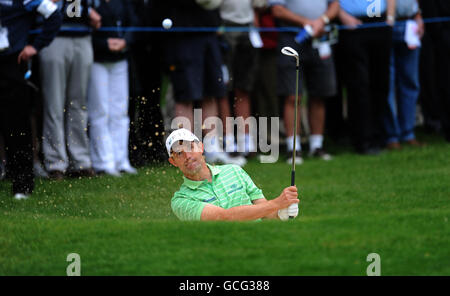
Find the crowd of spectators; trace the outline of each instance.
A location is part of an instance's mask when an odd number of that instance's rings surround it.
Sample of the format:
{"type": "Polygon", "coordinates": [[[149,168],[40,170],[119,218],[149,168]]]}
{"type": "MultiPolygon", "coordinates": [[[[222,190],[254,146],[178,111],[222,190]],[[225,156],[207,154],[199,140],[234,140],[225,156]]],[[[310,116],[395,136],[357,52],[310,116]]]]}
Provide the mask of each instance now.
{"type": "Polygon", "coordinates": [[[201,108],[200,134],[217,133],[204,140],[206,161],[243,165],[257,153],[257,138],[245,125],[236,131],[225,123],[226,117],[279,117],[283,119],[282,133],[288,160],[296,146],[296,161],[301,164],[307,150],[309,156],[329,160],[333,157],[325,150],[324,138],[339,141],[347,138],[357,154],[376,155],[382,149],[399,150],[404,145],[419,147],[426,145],[415,137],[418,109],[428,131],[442,134],[450,142],[450,22],[444,21],[423,24],[425,18],[450,16],[450,4],[444,0],[377,0],[369,1],[347,0],[82,0],[40,0],[34,1],[0,0],[0,179],[7,173],[13,184],[12,193],[17,199],[29,197],[34,187],[34,175],[59,180],[70,177],[90,177],[103,174],[119,177],[123,174],[137,174],[135,167],[166,161],[163,144],[168,125],[173,128],[182,126],[198,133],[194,109],[201,108]],[[283,46],[290,46],[300,52],[300,98],[304,107],[299,108],[298,143],[293,143],[296,82],[295,62],[279,52],[283,46]],[[279,27],[311,28],[310,38],[302,42],[294,41],[298,32],[254,29],[279,27]],[[408,43],[405,37],[412,20],[422,45],[408,43]],[[173,29],[149,31],[126,29],[159,27],[166,17],[172,21],[173,29]],[[220,133],[211,127],[218,125],[213,120],[223,120],[224,131],[220,133]],[[334,36],[336,25],[340,26],[338,37],[334,36]],[[218,27],[217,31],[200,29],[218,27]],[[239,28],[229,31],[221,28],[239,28]]]}

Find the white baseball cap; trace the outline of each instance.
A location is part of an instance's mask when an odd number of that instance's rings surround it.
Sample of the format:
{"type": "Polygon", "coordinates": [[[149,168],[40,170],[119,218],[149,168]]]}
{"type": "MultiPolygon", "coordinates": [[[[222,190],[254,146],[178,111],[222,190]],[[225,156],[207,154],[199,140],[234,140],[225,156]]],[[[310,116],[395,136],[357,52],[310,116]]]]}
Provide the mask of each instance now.
{"type": "Polygon", "coordinates": [[[170,134],[166,140],[166,147],[168,155],[170,156],[170,152],[173,144],[180,140],[189,141],[196,141],[200,142],[200,141],[197,136],[190,131],[190,130],[183,128],[174,131],[170,134]]]}

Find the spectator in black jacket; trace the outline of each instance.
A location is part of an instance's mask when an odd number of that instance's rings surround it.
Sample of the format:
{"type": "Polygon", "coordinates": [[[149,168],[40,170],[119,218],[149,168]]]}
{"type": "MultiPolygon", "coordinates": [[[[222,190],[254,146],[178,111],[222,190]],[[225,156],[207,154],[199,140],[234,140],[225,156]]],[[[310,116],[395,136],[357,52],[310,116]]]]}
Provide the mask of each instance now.
{"type": "MultiPolygon", "coordinates": [[[[420,61],[420,78],[421,92],[419,98],[421,104],[425,122],[425,126],[432,131],[438,131],[442,130],[447,141],[450,142],[450,56],[450,22],[438,22],[436,23],[427,23],[424,37],[422,41],[422,47],[420,61]]],[[[424,18],[441,17],[446,17],[450,16],[450,1],[446,0],[437,0],[431,1],[419,0],[424,18]]]]}
{"type": "Polygon", "coordinates": [[[61,32],[49,46],[40,53],[41,77],[42,92],[44,104],[43,109],[43,141],[42,145],[45,165],[51,179],[59,180],[63,178],[65,173],[73,177],[90,176],[94,175],[91,165],[87,132],[87,114],[86,101],[87,89],[91,67],[93,62],[93,54],[91,36],[91,28],[99,28],[101,24],[101,18],[93,7],[93,0],[81,0],[79,8],[73,6],[77,2],[61,0],[56,3],[63,13],[64,18],[61,32]],[[80,12],[79,16],[75,12],[80,12]]]}
{"type": "Polygon", "coordinates": [[[113,31],[109,30],[100,32],[95,32],[93,36],[94,54],[94,63],[92,67],[90,81],[88,89],[88,115],[90,126],[90,150],[93,169],[98,173],[104,173],[115,176],[120,176],[120,173],[126,173],[137,174],[136,169],[132,167],[129,160],[128,151],[129,126],[130,122],[128,115],[128,101],[129,95],[127,54],[131,43],[133,33],[129,31],[123,32],[122,27],[133,27],[136,23],[136,19],[129,1],[123,0],[101,0],[95,8],[101,16],[103,26],[110,28],[113,27],[118,29],[113,31]]]}
{"type": "Polygon", "coordinates": [[[15,0],[13,1],[0,1],[0,125],[0,130],[4,137],[9,173],[12,180],[12,193],[16,199],[23,199],[28,197],[32,192],[34,188],[33,161],[31,129],[30,117],[31,113],[31,94],[24,78],[27,62],[43,48],[49,44],[56,35],[61,24],[61,16],[56,6],[48,0],[34,1],[27,1],[15,0]],[[28,44],[29,32],[38,12],[45,18],[41,33],[35,38],[32,44],[28,44]]]}
{"type": "MultiPolygon", "coordinates": [[[[135,38],[130,50],[129,66],[130,96],[131,98],[129,111],[130,121],[130,136],[129,147],[134,147],[129,151],[130,163],[137,165],[144,165],[154,163],[167,163],[167,156],[164,152],[164,124],[160,102],[163,78],[164,38],[171,38],[171,33],[161,32],[140,32],[135,34],[135,38]]],[[[133,0],[134,11],[137,17],[138,22],[138,26],[147,27],[152,27],[161,26],[163,18],[161,11],[161,0],[133,0]]]]}

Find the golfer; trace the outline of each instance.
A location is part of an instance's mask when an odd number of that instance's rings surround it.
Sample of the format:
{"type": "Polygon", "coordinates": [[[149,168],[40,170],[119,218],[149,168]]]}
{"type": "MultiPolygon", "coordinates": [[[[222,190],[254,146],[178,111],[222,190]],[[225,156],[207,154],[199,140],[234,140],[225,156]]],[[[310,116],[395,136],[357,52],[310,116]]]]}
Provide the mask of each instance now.
{"type": "Polygon", "coordinates": [[[172,209],[177,217],[182,220],[232,220],[236,221],[255,220],[263,218],[286,220],[291,216],[295,218],[298,214],[298,195],[296,186],[286,187],[278,197],[272,200],[266,200],[262,192],[242,168],[236,165],[228,165],[212,166],[207,164],[203,156],[203,144],[193,133],[186,129],[179,129],[172,132],[166,140],[166,148],[169,155],[169,162],[180,169],[184,176],[184,182],[179,190],[174,195],[171,202],[172,209]]]}

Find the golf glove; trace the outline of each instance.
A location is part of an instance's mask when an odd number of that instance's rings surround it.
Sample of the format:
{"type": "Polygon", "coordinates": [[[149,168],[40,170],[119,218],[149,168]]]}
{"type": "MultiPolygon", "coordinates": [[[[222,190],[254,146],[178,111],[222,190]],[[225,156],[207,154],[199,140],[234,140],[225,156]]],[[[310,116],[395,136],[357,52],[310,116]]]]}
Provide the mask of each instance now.
{"type": "Polygon", "coordinates": [[[288,220],[290,216],[295,217],[293,218],[297,217],[299,209],[298,208],[298,204],[291,204],[288,208],[282,209],[278,211],[278,216],[280,219],[280,220],[284,221],[288,220]]]}

